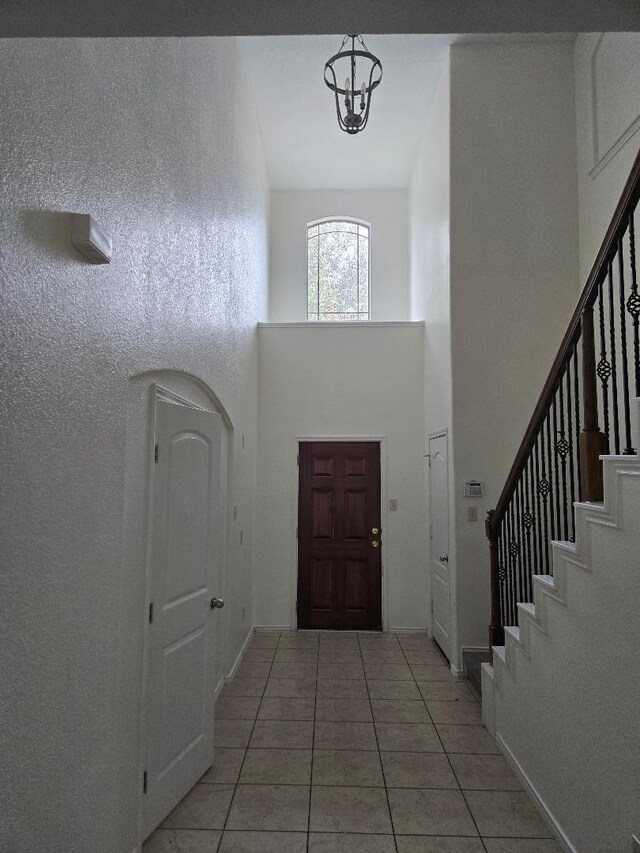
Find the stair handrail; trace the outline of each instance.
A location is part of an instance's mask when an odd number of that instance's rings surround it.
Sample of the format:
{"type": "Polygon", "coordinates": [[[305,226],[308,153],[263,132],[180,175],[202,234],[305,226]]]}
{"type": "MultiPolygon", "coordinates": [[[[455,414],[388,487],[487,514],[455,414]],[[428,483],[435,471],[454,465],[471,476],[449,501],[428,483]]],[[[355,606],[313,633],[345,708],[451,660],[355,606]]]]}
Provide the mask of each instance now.
{"type": "MultiPolygon", "coordinates": [[[[569,361],[576,352],[583,328],[593,330],[593,308],[621,244],[627,226],[640,197],[640,154],[639,150],[612,218],[545,383],[494,510],[489,511],[486,521],[486,534],[489,540],[491,552],[492,620],[490,636],[492,646],[501,644],[503,625],[496,625],[496,610],[500,610],[499,595],[497,537],[526,466],[552,406],[555,395],[568,367],[569,361]]],[[[593,335],[591,332],[591,365],[595,367],[593,360],[593,335]]],[[[595,396],[595,368],[593,374],[593,392],[595,396]]],[[[594,396],[593,404],[597,415],[597,403],[594,396]]],[[[591,500],[595,498],[581,495],[582,499],[591,500]]]]}
{"type": "Polygon", "coordinates": [[[505,510],[523,466],[525,460],[532,447],[533,439],[537,434],[547,410],[572,347],[580,337],[582,316],[585,308],[593,306],[597,293],[597,289],[606,275],[608,265],[616,253],[618,242],[624,230],[629,212],[640,198],[640,151],[639,151],[602,244],[599,250],[546,381],[539,399],[495,508],[487,520],[487,530],[494,530],[503,518],[505,510]]]}

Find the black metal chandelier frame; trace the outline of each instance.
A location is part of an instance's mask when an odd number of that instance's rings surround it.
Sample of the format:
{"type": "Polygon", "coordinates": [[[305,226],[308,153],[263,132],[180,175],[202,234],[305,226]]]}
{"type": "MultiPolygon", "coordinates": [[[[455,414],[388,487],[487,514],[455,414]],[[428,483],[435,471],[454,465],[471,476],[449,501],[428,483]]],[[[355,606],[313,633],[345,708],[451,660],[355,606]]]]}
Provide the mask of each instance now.
{"type": "Polygon", "coordinates": [[[366,127],[369,118],[372,92],[380,83],[382,79],[382,66],[380,60],[368,50],[361,36],[349,34],[345,36],[338,52],[326,62],[324,72],[325,83],[334,92],[338,122],[341,129],[351,135],[359,133],[366,127]],[[371,64],[369,75],[368,84],[363,83],[359,89],[355,88],[357,84],[356,65],[357,58],[368,60],[371,64]],[[350,64],[350,73],[345,82],[345,88],[341,88],[338,84],[334,66],[337,61],[342,59],[348,59],[350,64]],[[350,38],[352,47],[346,51],[342,49],[350,38]],[[356,102],[359,98],[361,108],[356,112],[356,102]],[[356,38],[360,43],[363,49],[356,49],[356,38]],[[341,98],[344,102],[344,116],[341,107],[341,98]]]}

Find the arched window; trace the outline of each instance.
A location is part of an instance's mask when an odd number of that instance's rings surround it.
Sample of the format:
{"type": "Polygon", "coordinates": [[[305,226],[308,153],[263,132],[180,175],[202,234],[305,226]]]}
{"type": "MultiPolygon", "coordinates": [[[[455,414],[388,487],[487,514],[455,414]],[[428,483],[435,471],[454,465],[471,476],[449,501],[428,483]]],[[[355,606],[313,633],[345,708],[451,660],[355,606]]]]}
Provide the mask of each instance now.
{"type": "Polygon", "coordinates": [[[318,220],[307,225],[308,250],[308,310],[307,317],[309,321],[353,321],[368,320],[370,315],[369,282],[369,243],[370,227],[367,223],[352,219],[335,217],[318,220]]]}

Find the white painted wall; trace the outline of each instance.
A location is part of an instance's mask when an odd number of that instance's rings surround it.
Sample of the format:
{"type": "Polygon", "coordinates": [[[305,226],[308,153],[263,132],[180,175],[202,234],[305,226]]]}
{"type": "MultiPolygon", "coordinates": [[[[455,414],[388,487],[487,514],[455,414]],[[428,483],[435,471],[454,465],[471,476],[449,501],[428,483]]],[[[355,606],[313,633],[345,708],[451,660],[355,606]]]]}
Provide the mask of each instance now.
{"type": "Polygon", "coordinates": [[[343,215],[365,220],[371,224],[370,245],[370,273],[371,321],[400,321],[409,319],[408,230],[408,195],[405,189],[392,190],[308,190],[272,191],[271,196],[271,257],[269,303],[269,322],[299,322],[307,320],[307,223],[325,217],[343,215]]]}
{"type": "Polygon", "coordinates": [[[489,562],[483,520],[486,511],[495,505],[576,302],[578,256],[573,54],[571,43],[459,44],[451,48],[451,318],[454,446],[455,452],[456,551],[459,646],[486,646],[489,615],[489,562]],[[479,520],[475,523],[465,521],[469,500],[463,497],[463,481],[472,478],[484,481],[486,492],[479,505],[479,520]]]}
{"type": "Polygon", "coordinates": [[[297,543],[295,533],[297,521],[297,439],[301,437],[384,437],[383,488],[387,498],[398,499],[398,512],[382,513],[386,594],[383,616],[385,629],[422,628],[427,624],[427,583],[425,563],[425,543],[423,377],[423,325],[379,326],[350,325],[322,326],[313,324],[287,327],[261,326],[259,330],[260,355],[257,541],[254,595],[257,625],[295,626],[297,543]]]}
{"type": "MultiPolygon", "coordinates": [[[[255,489],[257,353],[255,321],[263,316],[266,297],[268,191],[259,137],[233,42],[213,39],[167,40],[7,40],[1,43],[0,83],[3,120],[0,151],[2,190],[0,225],[2,300],[2,539],[0,753],[3,757],[0,848],[15,853],[54,849],[71,853],[129,853],[136,845],[136,811],[140,794],[138,717],[144,613],[144,568],[140,559],[145,507],[139,481],[130,480],[147,446],[145,380],[127,381],[135,374],[163,369],[192,373],[213,389],[233,428],[229,434],[234,461],[229,484],[244,532],[244,551],[236,544],[238,528],[229,527],[228,606],[227,666],[252,622],[250,562],[255,489]],[[89,266],[71,248],[69,212],[89,211],[113,237],[114,255],[110,266],[89,266]]],[[[194,393],[184,376],[164,374],[164,383],[194,393]]]]}
{"type": "MultiPolygon", "coordinates": [[[[450,135],[450,96],[449,63],[442,63],[435,93],[426,116],[422,140],[414,168],[409,192],[411,316],[413,320],[425,320],[425,437],[444,429],[448,431],[449,482],[453,484],[454,440],[452,429],[451,323],[450,300],[450,172],[449,157],[450,135]]],[[[450,521],[449,568],[452,581],[452,600],[455,601],[455,565],[454,490],[450,488],[450,521]]],[[[453,611],[453,660],[457,659],[457,635],[453,611]]],[[[426,559],[430,562],[431,556],[429,547],[426,559]]]]}
{"type": "Polygon", "coordinates": [[[575,46],[576,111],[578,149],[578,178],[580,225],[580,287],[584,283],[600,246],[640,146],[640,33],[589,33],[578,36],[575,46]]]}

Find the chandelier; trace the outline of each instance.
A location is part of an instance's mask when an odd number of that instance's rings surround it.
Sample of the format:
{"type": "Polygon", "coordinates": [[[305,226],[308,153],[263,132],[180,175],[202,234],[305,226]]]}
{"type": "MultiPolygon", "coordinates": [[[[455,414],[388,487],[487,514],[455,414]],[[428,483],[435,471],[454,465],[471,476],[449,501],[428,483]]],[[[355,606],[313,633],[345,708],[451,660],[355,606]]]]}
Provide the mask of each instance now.
{"type": "Polygon", "coordinates": [[[368,122],[372,92],[380,84],[382,77],[382,66],[380,60],[370,53],[360,35],[345,35],[338,52],[325,63],[324,76],[326,85],[334,92],[339,126],[345,132],[352,135],[363,131],[368,122]],[[344,88],[340,88],[337,81],[346,73],[344,88]],[[351,40],[351,48],[344,49],[349,39],[351,40]],[[360,43],[356,50],[356,39],[360,43]],[[355,66],[359,60],[359,69],[355,66]]]}

